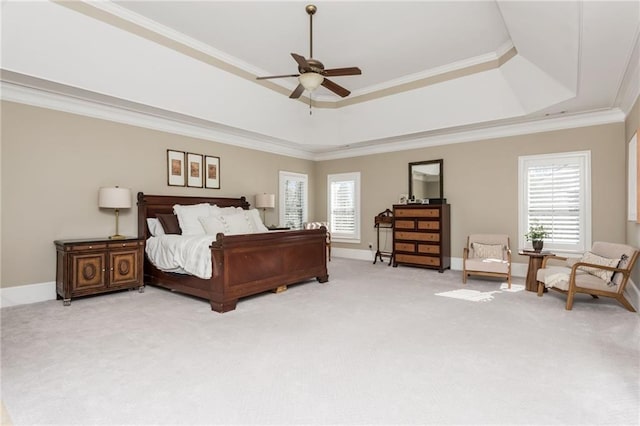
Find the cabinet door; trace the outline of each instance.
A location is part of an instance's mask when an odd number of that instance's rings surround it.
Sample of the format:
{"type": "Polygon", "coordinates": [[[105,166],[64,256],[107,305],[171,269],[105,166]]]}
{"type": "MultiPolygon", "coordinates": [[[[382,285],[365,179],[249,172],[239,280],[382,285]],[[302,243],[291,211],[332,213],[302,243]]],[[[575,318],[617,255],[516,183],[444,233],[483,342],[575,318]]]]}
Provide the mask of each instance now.
{"type": "Polygon", "coordinates": [[[72,294],[87,292],[106,287],[106,252],[97,252],[95,253],[70,253],[72,270],[71,283],[71,288],[72,294]]]}
{"type": "Polygon", "coordinates": [[[125,286],[133,284],[138,284],[140,278],[138,272],[138,267],[140,259],[138,259],[139,249],[132,249],[130,250],[119,250],[110,252],[110,287],[114,287],[125,286]]]}

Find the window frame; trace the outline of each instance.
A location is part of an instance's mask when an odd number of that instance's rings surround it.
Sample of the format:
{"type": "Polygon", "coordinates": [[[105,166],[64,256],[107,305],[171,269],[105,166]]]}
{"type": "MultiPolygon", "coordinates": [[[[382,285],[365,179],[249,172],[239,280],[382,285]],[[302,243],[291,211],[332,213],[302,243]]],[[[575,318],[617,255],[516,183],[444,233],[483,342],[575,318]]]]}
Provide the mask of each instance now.
{"type": "Polygon", "coordinates": [[[286,183],[289,181],[296,181],[303,183],[302,218],[300,228],[291,228],[294,229],[302,229],[303,224],[308,221],[308,174],[285,171],[279,171],[279,197],[278,208],[279,226],[288,226],[285,222],[286,214],[286,209],[285,202],[286,198],[285,194],[286,190],[286,183]]]}
{"type": "Polygon", "coordinates": [[[569,256],[573,255],[577,256],[589,250],[592,243],[591,226],[592,214],[591,193],[592,189],[591,178],[591,151],[575,151],[569,152],[522,156],[518,157],[518,246],[528,250],[532,249],[531,241],[526,241],[525,235],[528,231],[528,170],[530,166],[568,162],[578,164],[580,168],[579,237],[578,243],[573,245],[553,243],[545,240],[543,249],[557,253],[561,253],[569,256]]]}
{"type": "Polygon", "coordinates": [[[327,174],[327,219],[330,223],[332,241],[348,243],[361,243],[361,183],[361,172],[345,172],[347,173],[327,174]],[[335,224],[333,220],[332,210],[332,200],[331,185],[335,182],[343,182],[346,181],[354,181],[354,233],[337,232],[334,228],[335,224]]]}

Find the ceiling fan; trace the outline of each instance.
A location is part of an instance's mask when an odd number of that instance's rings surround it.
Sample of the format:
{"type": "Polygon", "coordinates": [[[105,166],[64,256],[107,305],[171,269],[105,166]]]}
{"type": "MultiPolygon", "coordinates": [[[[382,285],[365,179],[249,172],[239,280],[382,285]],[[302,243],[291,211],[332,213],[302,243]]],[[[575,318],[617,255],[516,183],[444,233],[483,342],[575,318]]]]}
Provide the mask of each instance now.
{"type": "Polygon", "coordinates": [[[310,57],[307,59],[300,55],[292,52],[291,55],[298,64],[298,74],[291,74],[261,77],[257,77],[257,80],[291,77],[298,77],[299,83],[289,97],[293,99],[299,98],[305,90],[311,92],[321,85],[333,92],[342,97],[348,96],[351,92],[345,88],[326,78],[327,77],[357,75],[362,73],[358,67],[337,68],[331,69],[324,69],[324,65],[318,60],[313,58],[313,16],[317,10],[316,5],[307,5],[305,9],[310,18],[310,57]]]}

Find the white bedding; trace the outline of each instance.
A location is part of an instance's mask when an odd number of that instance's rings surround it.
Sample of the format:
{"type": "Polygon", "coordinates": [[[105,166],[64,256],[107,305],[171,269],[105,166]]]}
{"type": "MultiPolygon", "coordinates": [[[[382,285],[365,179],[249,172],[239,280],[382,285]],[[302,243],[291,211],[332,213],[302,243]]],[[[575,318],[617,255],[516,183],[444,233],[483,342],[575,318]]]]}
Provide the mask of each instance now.
{"type": "Polygon", "coordinates": [[[210,246],[217,236],[211,235],[183,235],[167,234],[148,238],[145,250],[149,260],[159,269],[166,272],[183,273],[187,273],[205,279],[211,278],[212,274],[212,267],[210,246]]]}

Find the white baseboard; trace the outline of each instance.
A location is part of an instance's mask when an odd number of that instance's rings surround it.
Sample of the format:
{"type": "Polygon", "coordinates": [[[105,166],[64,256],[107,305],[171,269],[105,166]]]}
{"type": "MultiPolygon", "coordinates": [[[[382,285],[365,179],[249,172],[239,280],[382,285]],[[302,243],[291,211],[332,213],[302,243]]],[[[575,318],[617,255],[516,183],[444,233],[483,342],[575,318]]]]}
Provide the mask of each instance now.
{"type": "MultiPolygon", "coordinates": [[[[373,262],[374,252],[368,250],[336,248],[332,248],[332,256],[345,258],[359,260],[367,260],[373,262]]],[[[527,274],[528,264],[516,263],[512,263],[512,276],[517,277],[526,277],[527,274]]],[[[462,269],[463,259],[461,258],[451,257],[451,269],[461,271],[462,269]]]]}
{"type": "MultiPolygon", "coordinates": [[[[0,288],[0,307],[5,307],[39,302],[56,299],[56,282],[41,283],[12,287],[0,288]]],[[[373,261],[374,253],[368,250],[337,248],[332,248],[332,256],[358,260],[373,261]]],[[[625,296],[638,312],[640,310],[640,291],[637,285],[630,281],[625,290],[625,296]]],[[[520,263],[512,263],[512,275],[515,277],[526,277],[528,265],[520,263]]],[[[462,258],[451,258],[451,266],[452,270],[462,270],[462,258]]],[[[388,258],[385,258],[385,262],[388,262],[388,258]]]]}
{"type": "Polygon", "coordinates": [[[337,248],[331,247],[331,253],[332,257],[338,257],[351,259],[358,260],[365,260],[373,262],[373,259],[375,252],[370,250],[353,249],[341,248],[337,248]]]}
{"type": "Polygon", "coordinates": [[[14,287],[0,288],[0,307],[6,307],[39,302],[56,299],[56,282],[46,282],[44,283],[32,284],[14,287]]]}

